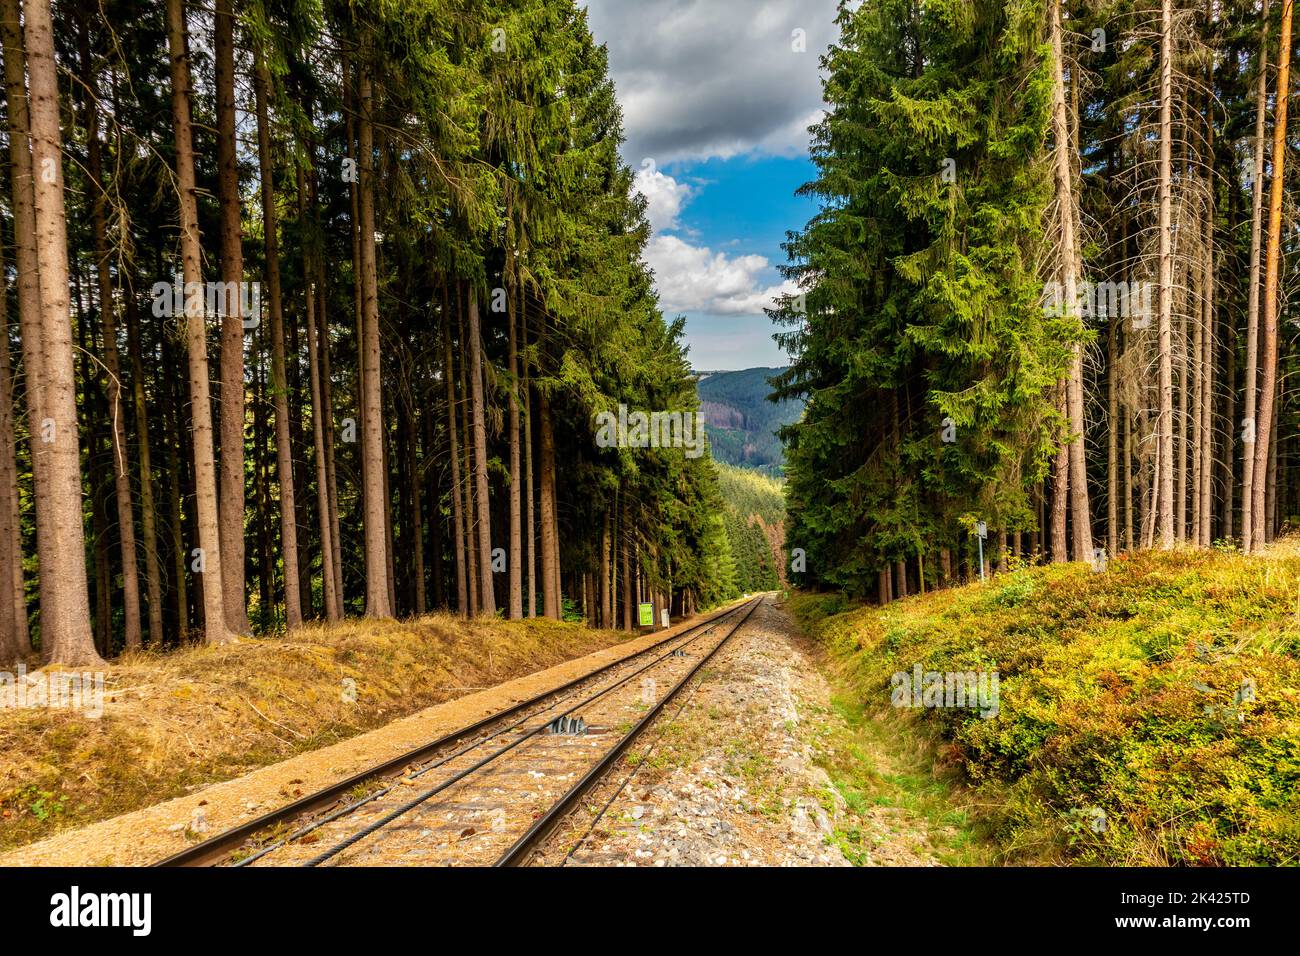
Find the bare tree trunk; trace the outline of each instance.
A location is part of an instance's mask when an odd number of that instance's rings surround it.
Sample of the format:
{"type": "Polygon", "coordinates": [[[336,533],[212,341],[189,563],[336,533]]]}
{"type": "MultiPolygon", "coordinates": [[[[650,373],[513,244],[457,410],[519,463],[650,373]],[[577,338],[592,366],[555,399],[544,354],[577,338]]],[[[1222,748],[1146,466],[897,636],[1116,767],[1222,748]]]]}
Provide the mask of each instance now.
{"type": "Polygon", "coordinates": [[[606,511],[604,515],[601,548],[600,591],[599,595],[600,605],[600,615],[599,626],[608,629],[611,625],[612,610],[611,601],[611,584],[610,580],[611,568],[611,527],[610,512],[606,511]]]}
{"type": "MultiPolygon", "coordinates": [[[[1175,537],[1178,542],[1186,540],[1187,516],[1187,470],[1190,443],[1188,437],[1188,387],[1190,366],[1189,359],[1190,346],[1187,331],[1187,316],[1185,312],[1180,312],[1176,337],[1179,347],[1177,351],[1177,384],[1176,388],[1177,404],[1175,418],[1175,537]]],[[[1182,286],[1175,278],[1175,288],[1182,286]]]]}
{"type": "Polygon", "coordinates": [[[382,467],[385,530],[386,562],[386,581],[388,592],[389,606],[393,609],[393,613],[398,613],[394,551],[394,536],[391,479],[391,437],[389,429],[385,427],[383,433],[382,450],[383,454],[382,467]]]}
{"type": "Polygon", "coordinates": [[[509,584],[508,617],[513,620],[522,619],[522,561],[521,466],[518,345],[517,330],[513,290],[507,282],[508,364],[510,385],[508,399],[508,435],[510,462],[509,501],[509,534],[508,575],[509,584]]]}
{"type": "MultiPolygon", "coordinates": [[[[1254,466],[1254,477],[1265,476],[1269,465],[1275,419],[1276,395],[1278,384],[1278,334],[1277,301],[1282,233],[1281,226],[1286,156],[1290,61],[1294,0],[1284,0],[1282,18],[1274,128],[1272,174],[1263,299],[1263,352],[1254,466]]],[[[1253,488],[1252,540],[1248,550],[1257,551],[1263,547],[1272,531],[1267,519],[1266,504],[1266,483],[1255,480],[1253,488]]]]}
{"type": "Polygon", "coordinates": [[[43,354],[39,370],[46,390],[41,402],[43,415],[31,430],[42,435],[34,459],[42,459],[48,481],[37,501],[37,521],[51,529],[50,563],[40,565],[42,578],[50,577],[50,607],[41,606],[42,651],[49,661],[72,666],[100,663],[90,628],[77,416],[77,390],[69,312],[69,280],[57,69],[49,0],[30,0],[25,6],[25,35],[29,75],[31,158],[36,257],[40,278],[40,344],[43,354]]]}
{"type": "Polygon", "coordinates": [[[1133,487],[1132,417],[1128,408],[1123,408],[1123,492],[1125,529],[1124,534],[1125,550],[1133,550],[1135,546],[1134,530],[1133,487]]]}
{"type": "Polygon", "coordinates": [[[362,454],[365,465],[364,482],[366,593],[366,615],[370,617],[391,617],[393,612],[389,594],[387,542],[387,522],[388,502],[385,494],[382,407],[380,372],[380,343],[375,236],[373,94],[368,62],[363,58],[359,65],[359,244],[362,286],[362,454]]]}
{"type": "Polygon", "coordinates": [[[210,644],[223,644],[235,639],[225,623],[215,460],[205,321],[205,299],[203,287],[191,121],[191,87],[183,0],[167,0],[168,43],[171,62],[172,96],[176,144],[176,162],[179,191],[182,272],[186,291],[186,338],[189,362],[196,510],[200,554],[192,568],[202,574],[205,640],[210,644]]]}
{"type": "Polygon", "coordinates": [[[273,604],[272,589],[273,572],[271,550],[269,478],[266,452],[268,428],[266,421],[265,383],[266,377],[260,341],[264,339],[264,332],[258,332],[256,338],[253,380],[254,440],[253,444],[255,513],[257,522],[259,613],[261,627],[265,630],[270,624],[270,615],[273,604]]]}
{"type": "Polygon", "coordinates": [[[465,521],[462,502],[461,455],[457,431],[456,397],[454,383],[455,379],[451,341],[447,291],[444,284],[443,295],[443,339],[444,361],[443,377],[445,386],[447,406],[447,424],[450,446],[452,490],[453,546],[456,570],[457,610],[461,616],[468,616],[465,521]]]}
{"type": "MultiPolygon", "coordinates": [[[[1200,547],[1209,547],[1212,543],[1214,440],[1213,406],[1214,384],[1214,326],[1215,315],[1214,300],[1215,292],[1213,254],[1214,226],[1214,206],[1211,198],[1205,224],[1205,239],[1202,255],[1202,285],[1203,299],[1201,352],[1199,362],[1201,370],[1200,383],[1200,470],[1197,541],[1200,547]]],[[[1210,144],[1212,149],[1213,136],[1211,131],[1210,144]]]]}
{"type": "MultiPolygon", "coordinates": [[[[1273,542],[1278,528],[1277,512],[1280,489],[1278,483],[1279,461],[1279,426],[1280,414],[1274,414],[1269,442],[1269,457],[1265,480],[1266,498],[1264,530],[1266,542],[1273,542]]],[[[1275,408],[1279,408],[1281,400],[1281,386],[1280,381],[1274,400],[1275,408]]]]}
{"type": "MultiPolygon", "coordinates": [[[[1226,357],[1225,407],[1222,421],[1223,451],[1221,462],[1221,479],[1223,491],[1223,505],[1220,537],[1228,542],[1234,539],[1235,483],[1234,479],[1235,439],[1234,434],[1236,383],[1236,328],[1233,320],[1229,318],[1223,325],[1227,330],[1226,357]]],[[[1231,223],[1229,229],[1233,232],[1231,223]]]]}
{"type": "MultiPolygon", "coordinates": [[[[1063,441],[1058,449],[1054,460],[1050,534],[1053,562],[1061,563],[1069,561],[1069,552],[1067,534],[1067,517],[1069,474],[1069,458],[1068,445],[1063,441]]],[[[1056,407],[1059,413],[1064,414],[1066,410],[1066,395],[1067,389],[1065,381],[1061,380],[1057,385],[1056,407]]]]}
{"type": "MultiPolygon", "coordinates": [[[[621,553],[623,588],[623,625],[625,630],[631,631],[635,630],[634,599],[634,584],[631,573],[631,559],[632,537],[630,525],[630,508],[624,500],[621,524],[621,553]]],[[[549,601],[554,599],[550,580],[543,570],[544,599],[549,601]]],[[[543,546],[543,563],[547,561],[548,550],[543,546]]],[[[543,486],[545,483],[545,457],[543,457],[543,486]]],[[[539,399],[539,405],[547,400],[543,394],[539,399]]],[[[543,514],[546,508],[546,498],[543,496],[543,514]]],[[[546,523],[543,517],[543,534],[545,534],[546,523]]],[[[547,616],[553,615],[548,611],[547,616]]]]}
{"type": "Polygon", "coordinates": [[[245,595],[245,555],[244,532],[245,486],[244,435],[245,417],[244,369],[244,332],[240,284],[243,280],[241,228],[242,215],[237,161],[234,46],[235,0],[216,0],[214,12],[218,190],[220,214],[220,257],[223,292],[220,369],[220,532],[226,624],[233,632],[246,634],[250,632],[245,595]]]}
{"type": "Polygon", "coordinates": [[[473,480],[474,438],[469,409],[470,404],[469,393],[467,348],[468,336],[466,318],[467,307],[464,284],[457,281],[458,342],[460,346],[459,377],[459,410],[462,441],[462,455],[461,468],[464,484],[462,491],[465,515],[465,539],[468,595],[470,617],[477,616],[479,611],[480,588],[474,484],[473,480]]]}
{"type": "Polygon", "coordinates": [[[142,642],[139,582],[131,491],[122,397],[121,364],[117,341],[116,306],[109,265],[110,252],[107,231],[106,212],[107,196],[103,182],[97,86],[92,66],[87,18],[83,13],[79,23],[79,51],[81,62],[81,78],[85,92],[85,125],[87,141],[87,172],[92,192],[92,232],[103,343],[102,349],[107,377],[106,388],[115,503],[118,520],[123,579],[124,644],[127,651],[139,650],[142,642]]]}
{"type": "MultiPolygon", "coordinates": [[[[1073,177],[1070,156],[1071,144],[1064,81],[1065,60],[1063,50],[1059,0],[1052,3],[1051,36],[1055,66],[1053,81],[1053,146],[1055,182],[1061,238],[1060,264],[1067,315],[1075,315],[1078,301],[1078,280],[1076,268],[1079,256],[1075,238],[1073,177]]],[[[1067,407],[1072,435],[1069,448],[1070,502],[1072,517],[1075,560],[1085,560],[1092,551],[1090,511],[1084,445],[1086,437],[1082,387],[1082,349],[1077,343],[1073,349],[1072,365],[1067,384],[1067,407]]]]}
{"type": "Polygon", "coordinates": [[[1243,550],[1252,550],[1258,368],[1258,339],[1261,283],[1261,262],[1267,97],[1269,10],[1269,0],[1264,0],[1263,5],[1256,99],[1254,158],[1252,194],[1251,251],[1248,294],[1248,316],[1244,363],[1242,436],[1243,458],[1242,501],[1242,534],[1243,550]]]}
{"type": "MultiPolygon", "coordinates": [[[[330,622],[339,620],[342,616],[341,602],[336,591],[336,581],[332,568],[333,550],[325,443],[325,425],[322,419],[322,390],[317,335],[314,278],[315,273],[308,242],[304,239],[304,309],[307,322],[307,344],[312,412],[313,449],[316,468],[318,521],[322,556],[322,590],[325,615],[330,622]]],[[[300,165],[297,172],[299,218],[304,237],[308,234],[305,194],[305,178],[300,165]]]]}
{"type": "MultiPolygon", "coordinates": [[[[0,34],[3,38],[6,102],[8,114],[10,170],[19,315],[34,501],[49,502],[47,456],[42,452],[43,410],[46,381],[43,371],[42,316],[39,266],[37,261],[32,159],[26,80],[26,57],[18,0],[0,0],[0,34]]],[[[46,572],[54,567],[54,528],[47,522],[42,522],[38,508],[36,530],[38,566],[37,581],[40,608],[54,608],[55,598],[51,593],[54,577],[46,572]]]]}
{"type": "Polygon", "coordinates": [[[553,428],[549,398],[544,390],[538,395],[540,451],[541,568],[544,616],[559,620],[562,612],[560,585],[559,580],[557,526],[555,510],[555,453],[553,428]]]}
{"type": "Polygon", "coordinates": [[[469,333],[471,401],[474,435],[474,472],[476,507],[478,522],[477,542],[478,546],[480,601],[481,614],[495,615],[496,609],[491,563],[490,508],[487,466],[486,431],[483,386],[484,374],[480,322],[476,293],[471,286],[469,293],[469,333]]]}
{"type": "Polygon", "coordinates": [[[1159,347],[1159,412],[1157,431],[1159,438],[1159,490],[1157,510],[1161,548],[1169,549],[1174,545],[1174,470],[1172,348],[1172,310],[1173,300],[1171,227],[1172,223],[1172,110],[1173,88],[1172,75],[1173,43],[1172,0],[1162,0],[1160,80],[1159,215],[1158,227],[1160,300],[1158,325],[1159,347]]]}
{"type": "MultiPolygon", "coordinates": [[[[0,665],[28,656],[31,651],[27,626],[27,612],[23,577],[17,464],[15,457],[14,406],[14,380],[10,354],[7,289],[0,283],[0,492],[3,496],[0,506],[0,593],[9,593],[13,599],[10,613],[0,613],[0,665]]],[[[7,275],[7,265],[0,249],[0,275],[7,275]]]]}
{"type": "Polygon", "coordinates": [[[1109,319],[1107,374],[1107,437],[1108,443],[1107,476],[1107,548],[1110,555],[1117,555],[1119,548],[1119,497],[1120,491],[1118,469],[1119,435],[1120,421],[1116,382],[1118,359],[1118,318],[1112,315],[1109,319]]]}
{"type": "Polygon", "coordinates": [[[281,534],[281,545],[284,581],[286,626],[290,630],[302,624],[300,572],[298,559],[296,495],[293,476],[293,459],[286,365],[285,340],[278,240],[278,220],[273,179],[268,107],[270,77],[260,47],[255,53],[254,84],[257,121],[262,213],[265,246],[267,289],[270,313],[271,351],[271,388],[273,401],[281,534]]]}
{"type": "MultiPolygon", "coordinates": [[[[1200,260],[1203,250],[1197,249],[1195,262],[1191,264],[1188,286],[1195,289],[1199,295],[1192,317],[1193,331],[1189,364],[1190,368],[1191,401],[1190,424],[1192,435],[1191,449],[1192,468],[1189,539],[1198,547],[1200,543],[1201,505],[1201,487],[1204,476],[1202,452],[1205,444],[1206,434],[1203,428],[1202,410],[1205,387],[1205,370],[1202,364],[1205,334],[1203,321],[1205,292],[1204,273],[1200,260]]],[[[1193,227],[1197,232],[1202,232],[1202,224],[1194,221],[1193,227]]]]}
{"type": "Polygon", "coordinates": [[[521,282],[520,293],[521,347],[524,352],[523,377],[524,418],[523,422],[524,444],[525,523],[527,574],[527,597],[526,616],[536,617],[536,540],[533,449],[532,437],[534,424],[532,414],[530,361],[527,356],[528,342],[528,327],[525,290],[521,282]]]}
{"type": "Polygon", "coordinates": [[[126,320],[127,324],[128,348],[132,365],[132,385],[138,448],[141,494],[141,525],[144,553],[149,622],[149,643],[159,646],[164,638],[163,615],[162,576],[158,554],[156,501],[154,496],[148,408],[146,400],[138,313],[134,304],[128,303],[126,320]]]}
{"type": "Polygon", "coordinates": [[[342,549],[338,499],[334,431],[333,391],[330,358],[330,335],[325,306],[323,265],[319,263],[321,281],[318,287],[321,291],[318,297],[318,330],[320,373],[322,388],[322,415],[323,423],[332,553],[330,557],[331,572],[335,580],[335,589],[340,616],[344,616],[346,603],[342,567],[342,549]]]}

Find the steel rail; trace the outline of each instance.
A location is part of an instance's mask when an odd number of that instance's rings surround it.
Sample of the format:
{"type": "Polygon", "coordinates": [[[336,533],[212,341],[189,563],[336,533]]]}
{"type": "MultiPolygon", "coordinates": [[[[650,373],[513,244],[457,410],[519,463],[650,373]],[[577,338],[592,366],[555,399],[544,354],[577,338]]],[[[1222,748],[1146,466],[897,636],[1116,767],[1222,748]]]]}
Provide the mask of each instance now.
{"type": "Polygon", "coordinates": [[[406,767],[429,759],[448,747],[499,722],[513,717],[557,695],[562,694],[698,630],[705,628],[738,611],[743,605],[718,610],[703,619],[640,650],[617,659],[555,687],[541,692],[342,780],[236,826],[152,864],[156,867],[195,866],[211,865],[227,857],[250,837],[261,831],[331,805],[360,785],[394,775],[406,767]]]}
{"type": "Polygon", "coordinates": [[[616,745],[612,748],[505,852],[494,865],[500,867],[524,865],[531,854],[546,838],[558,823],[573,810],[584,795],[611,769],[615,762],[665,708],[695,677],[698,673],[739,630],[761,603],[764,598],[760,595],[752,601],[741,617],[711,651],[697,662],[638,722],[616,745]]]}
{"type": "MultiPolygon", "coordinates": [[[[522,736],[412,798],[300,865],[307,867],[316,867],[375,833],[457,783],[544,732],[552,721],[544,721],[522,736]]],[[[596,701],[629,682],[633,678],[662,663],[683,647],[699,639],[721,623],[721,619],[715,619],[699,633],[682,642],[678,647],[643,665],[597,693],[573,705],[558,716],[566,716],[596,701]]],[[[744,617],[757,605],[752,602],[744,617]]],[[[732,609],[733,614],[742,609],[732,609]]],[[[705,659],[716,650],[716,646],[705,659]]],[[[727,641],[725,636],[720,644],[727,641]]]]}

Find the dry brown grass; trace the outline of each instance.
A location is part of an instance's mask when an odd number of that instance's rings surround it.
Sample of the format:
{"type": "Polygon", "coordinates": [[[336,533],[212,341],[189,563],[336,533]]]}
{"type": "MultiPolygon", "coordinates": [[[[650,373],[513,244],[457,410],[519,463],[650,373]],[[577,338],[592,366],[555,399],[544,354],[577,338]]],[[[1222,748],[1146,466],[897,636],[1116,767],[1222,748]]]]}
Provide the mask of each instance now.
{"type": "Polygon", "coordinates": [[[193,647],[167,653],[141,653],[120,659],[107,668],[104,713],[98,720],[68,710],[0,709],[0,850],[21,846],[64,829],[116,816],[356,735],[422,709],[617,643],[629,635],[541,619],[514,623],[490,619],[468,622],[443,613],[408,621],[351,621],[331,626],[305,626],[279,639],[251,639],[226,647],[193,647]],[[348,700],[346,680],[355,681],[355,703],[348,700]]]}

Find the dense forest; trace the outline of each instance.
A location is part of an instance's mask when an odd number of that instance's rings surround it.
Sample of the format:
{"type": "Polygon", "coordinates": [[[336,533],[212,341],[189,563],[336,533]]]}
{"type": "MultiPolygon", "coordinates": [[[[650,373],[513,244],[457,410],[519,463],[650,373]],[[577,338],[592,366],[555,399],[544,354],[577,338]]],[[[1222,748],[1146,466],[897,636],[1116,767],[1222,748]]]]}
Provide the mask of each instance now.
{"type": "MultiPolygon", "coordinates": [[[[780,589],[786,581],[782,557],[785,514],[783,484],[759,471],[731,466],[719,460],[717,465],[724,520],[730,554],[734,564],[734,591],[749,594],[780,589]]],[[[720,577],[721,584],[733,579],[724,573],[720,577]]]]}
{"type": "Polygon", "coordinates": [[[698,387],[702,412],[708,427],[710,450],[716,461],[752,469],[777,477],[784,473],[784,449],[778,433],[780,428],[798,421],[802,413],[802,401],[769,402],[770,377],[782,370],[775,368],[758,367],[734,371],[700,372],[698,387]]]}
{"type": "Polygon", "coordinates": [[[787,428],[788,546],[806,549],[807,570],[796,582],[838,588],[881,601],[978,573],[979,543],[992,569],[1015,560],[1099,560],[1131,549],[1230,546],[1257,552],[1277,534],[1297,507],[1296,396],[1289,379],[1297,358],[1289,307],[1297,264],[1296,125],[1287,123],[1294,0],[869,0],[840,8],[841,39],[822,59],[827,115],[812,131],[816,178],[803,188],[820,210],[788,243],[787,275],[802,289],[772,310],[793,363],[775,378],[775,395],[808,402],[803,420],[787,428]]]}
{"type": "Polygon", "coordinates": [[[583,10],[569,0],[410,0],[355,4],[324,0],[59,0],[0,0],[4,72],[3,254],[6,295],[0,297],[0,661],[39,652],[46,661],[82,665],[129,650],[276,631],[308,621],[417,614],[435,608],[511,617],[581,613],[594,625],[632,627],[636,600],[686,613],[724,598],[717,569],[731,564],[712,460],[669,448],[597,448],[592,416],[618,406],[693,412],[699,405],[677,322],[663,320],[640,252],[648,236],[643,201],[618,153],[623,127],[603,48],[592,40],[583,10]]]}

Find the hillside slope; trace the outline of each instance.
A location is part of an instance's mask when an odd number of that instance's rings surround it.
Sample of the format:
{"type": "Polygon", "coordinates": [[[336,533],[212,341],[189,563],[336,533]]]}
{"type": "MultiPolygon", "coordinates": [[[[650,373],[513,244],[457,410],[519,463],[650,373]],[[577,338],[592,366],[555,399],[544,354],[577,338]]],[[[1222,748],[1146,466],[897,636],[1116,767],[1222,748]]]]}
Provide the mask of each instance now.
{"type": "Polygon", "coordinates": [[[719,489],[726,506],[723,516],[736,569],[736,586],[744,594],[781,588],[784,580],[782,555],[785,510],[782,486],[779,481],[760,473],[716,462],[719,476],[719,489]]]}
{"type": "Polygon", "coordinates": [[[755,469],[771,475],[781,475],[784,470],[784,451],[775,431],[780,427],[797,421],[802,415],[802,402],[771,403],[766,399],[771,390],[767,380],[781,369],[766,367],[757,367],[738,371],[700,372],[697,386],[712,454],[719,462],[755,469]]]}
{"type": "Polygon", "coordinates": [[[828,651],[844,685],[867,717],[907,720],[938,734],[946,761],[961,765],[989,811],[987,822],[1007,861],[1139,865],[1295,865],[1300,859],[1300,544],[1289,540],[1256,558],[1225,551],[1150,553],[1114,560],[1102,574],[1081,563],[1022,569],[976,584],[898,601],[885,607],[851,606],[838,596],[802,595],[793,601],[795,614],[828,651]],[[892,708],[899,673],[911,676],[918,664],[922,672],[997,674],[996,715],[987,720],[966,706],[892,708]]]}

